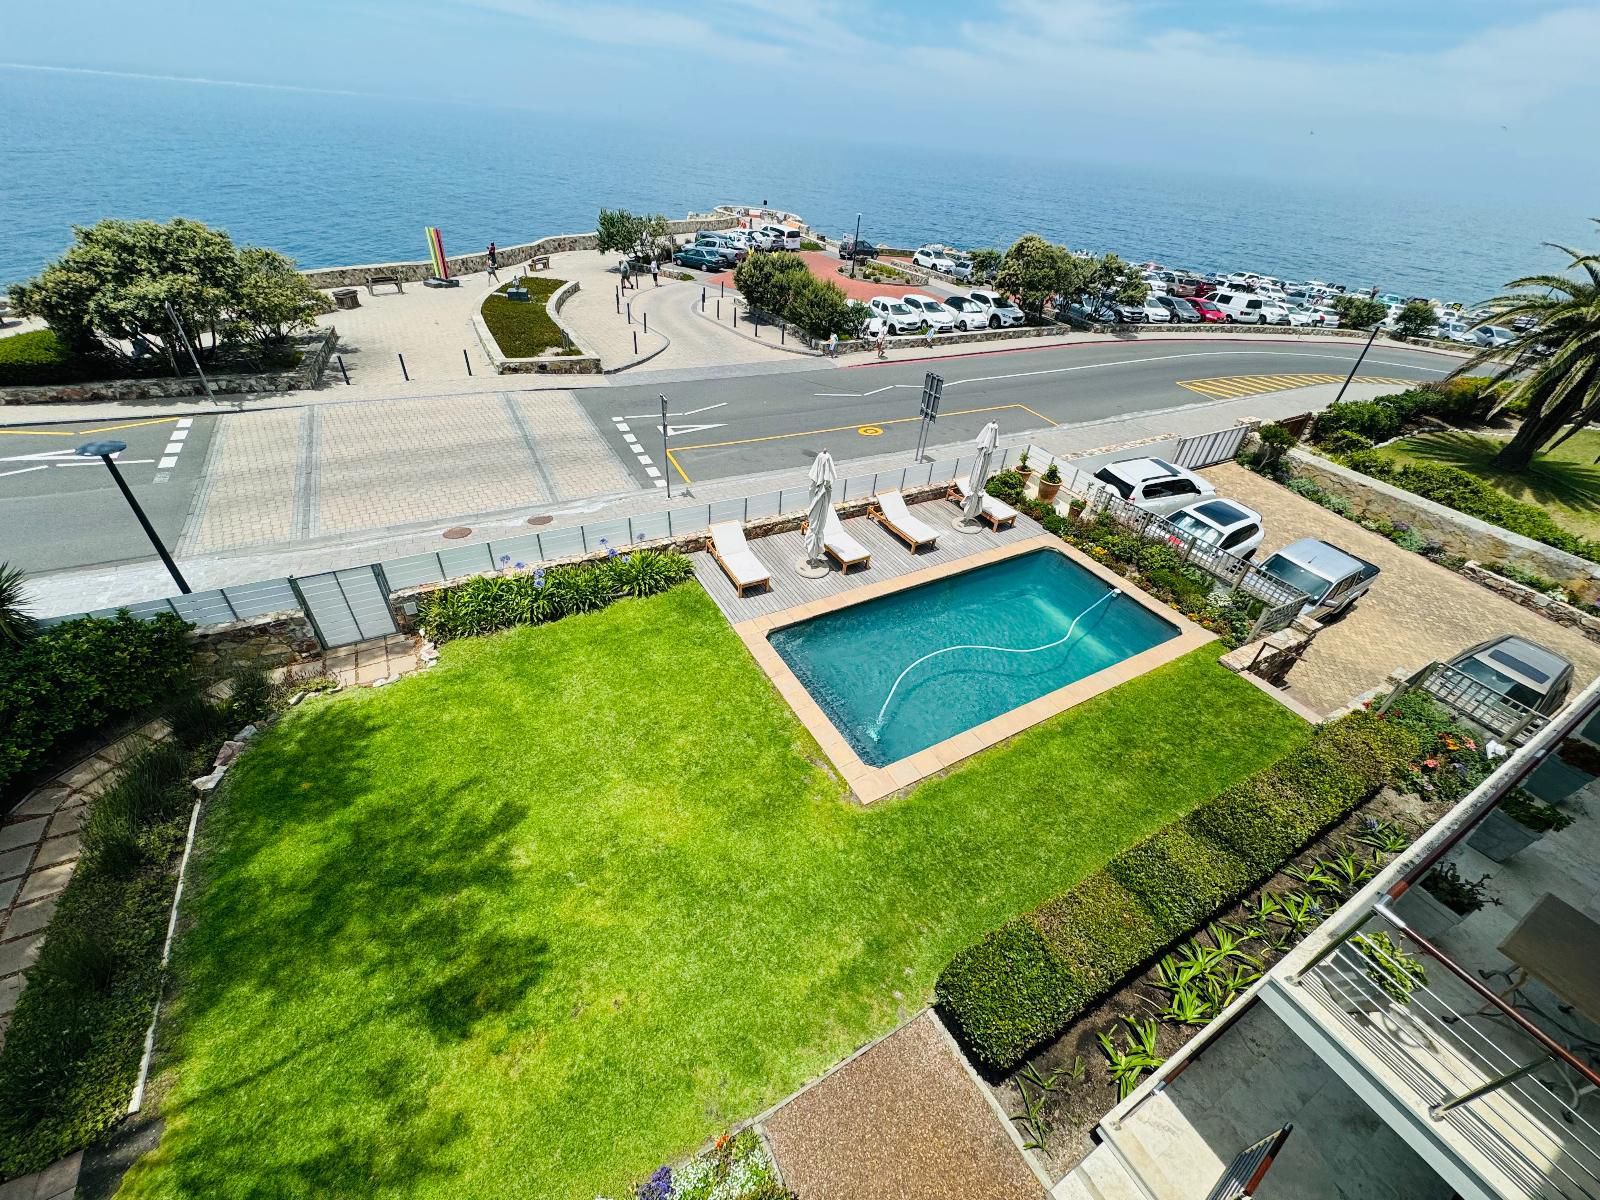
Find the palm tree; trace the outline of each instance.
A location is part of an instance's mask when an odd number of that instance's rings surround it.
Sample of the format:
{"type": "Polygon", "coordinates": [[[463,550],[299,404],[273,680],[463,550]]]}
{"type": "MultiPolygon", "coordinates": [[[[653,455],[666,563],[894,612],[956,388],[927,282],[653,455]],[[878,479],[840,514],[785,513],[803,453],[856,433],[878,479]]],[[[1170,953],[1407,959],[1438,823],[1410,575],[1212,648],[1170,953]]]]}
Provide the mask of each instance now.
{"type": "Polygon", "coordinates": [[[34,623],[24,610],[25,579],[22,571],[0,561],[0,646],[19,644],[34,633],[34,623]]]}
{"type": "Polygon", "coordinates": [[[1536,275],[1511,281],[1509,289],[1540,289],[1504,295],[1486,302],[1492,313],[1477,324],[1509,324],[1528,318],[1530,326],[1506,345],[1486,348],[1453,374],[1459,376],[1494,362],[1493,380],[1515,380],[1494,410],[1519,401],[1523,414],[1520,429],[1493,460],[1495,467],[1511,471],[1525,471],[1537,453],[1570,437],[1600,415],[1600,254],[1585,254],[1560,245],[1546,243],[1571,258],[1567,270],[1587,277],[1573,278],[1563,274],[1536,275]],[[1555,347],[1547,355],[1543,347],[1555,347]]]}

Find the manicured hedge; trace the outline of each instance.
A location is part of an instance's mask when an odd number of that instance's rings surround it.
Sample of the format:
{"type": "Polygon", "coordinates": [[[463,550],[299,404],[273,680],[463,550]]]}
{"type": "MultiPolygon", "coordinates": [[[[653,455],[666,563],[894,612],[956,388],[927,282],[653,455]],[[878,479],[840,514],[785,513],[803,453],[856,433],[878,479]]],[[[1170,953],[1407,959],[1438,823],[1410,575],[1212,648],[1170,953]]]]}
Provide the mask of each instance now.
{"type": "Polygon", "coordinates": [[[1468,376],[1442,381],[1371,399],[1334,402],[1318,415],[1312,433],[1312,440],[1320,445],[1328,445],[1337,433],[1353,434],[1373,442],[1385,441],[1427,418],[1433,418],[1457,425],[1478,423],[1484,419],[1497,398],[1497,386],[1487,377],[1468,376]]]}
{"type": "Polygon", "coordinates": [[[146,622],[123,613],[113,618],[79,618],[44,629],[21,644],[0,646],[0,798],[21,777],[45,764],[72,741],[115,719],[136,714],[168,698],[173,685],[188,673],[191,655],[184,622],[167,613],[146,622]]]}
{"type": "Polygon", "coordinates": [[[1455,467],[1431,463],[1395,462],[1373,451],[1362,451],[1346,456],[1345,463],[1355,470],[1455,510],[1592,561],[1600,562],[1600,542],[1573,534],[1554,521],[1543,508],[1515,500],[1483,480],[1455,467]]]}
{"type": "Polygon", "coordinates": [[[76,382],[95,377],[98,372],[95,364],[76,360],[49,329],[42,329],[0,337],[0,386],[33,386],[76,382]]]}
{"type": "Polygon", "coordinates": [[[599,561],[548,568],[526,569],[522,563],[504,563],[511,573],[476,577],[429,594],[419,603],[418,626],[427,637],[438,642],[460,637],[481,635],[526,624],[537,624],[603,608],[619,598],[653,596],[692,577],[692,566],[684,555],[662,551],[644,550],[613,554],[599,561]]]}
{"type": "Polygon", "coordinates": [[[1009,1070],[1035,1045],[1059,1032],[1127,975],[1276,872],[1298,850],[1393,777],[1417,756],[1418,743],[1410,730],[1363,712],[1323,728],[1302,748],[1120,854],[1065,893],[1012,920],[955,956],[937,979],[936,999],[974,1054],[989,1067],[1009,1070]]]}

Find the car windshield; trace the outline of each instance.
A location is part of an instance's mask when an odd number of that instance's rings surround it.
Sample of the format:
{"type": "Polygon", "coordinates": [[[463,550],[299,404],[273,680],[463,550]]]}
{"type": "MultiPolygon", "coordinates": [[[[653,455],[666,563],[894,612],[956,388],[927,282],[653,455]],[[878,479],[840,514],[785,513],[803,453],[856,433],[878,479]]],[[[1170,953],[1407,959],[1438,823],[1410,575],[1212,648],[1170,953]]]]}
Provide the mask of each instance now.
{"type": "Polygon", "coordinates": [[[1206,543],[1215,544],[1221,541],[1222,532],[1193,514],[1184,512],[1180,512],[1167,517],[1168,522],[1180,531],[1206,543]]]}
{"type": "Polygon", "coordinates": [[[1130,498],[1132,491],[1132,485],[1128,483],[1107,469],[1102,469],[1095,473],[1095,478],[1113,488],[1124,499],[1130,498]]]}
{"type": "Polygon", "coordinates": [[[1458,671],[1489,687],[1499,694],[1527,707],[1536,709],[1544,698],[1540,693],[1502,673],[1486,662],[1474,657],[1456,665],[1458,671]]]}
{"type": "Polygon", "coordinates": [[[912,309],[908,305],[901,303],[892,303],[887,305],[888,311],[896,315],[903,315],[911,313],[912,309]]]}
{"type": "Polygon", "coordinates": [[[1291,561],[1281,554],[1273,554],[1262,566],[1262,570],[1299,589],[1315,601],[1320,601],[1332,586],[1332,582],[1313,573],[1304,567],[1291,561]]]}

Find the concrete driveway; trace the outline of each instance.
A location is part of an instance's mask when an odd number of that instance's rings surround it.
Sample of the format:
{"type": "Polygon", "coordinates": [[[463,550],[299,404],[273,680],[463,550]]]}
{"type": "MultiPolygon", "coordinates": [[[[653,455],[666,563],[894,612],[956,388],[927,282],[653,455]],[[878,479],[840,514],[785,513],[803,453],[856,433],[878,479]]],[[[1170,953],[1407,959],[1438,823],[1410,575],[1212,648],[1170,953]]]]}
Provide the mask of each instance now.
{"type": "Polygon", "coordinates": [[[1578,687],[1600,674],[1600,644],[1489,591],[1239,466],[1227,464],[1204,471],[1223,495],[1234,497],[1263,514],[1267,536],[1259,560],[1290,541],[1309,536],[1326,540],[1378,565],[1382,573],[1372,589],[1346,616],[1327,625],[1289,675],[1289,693],[1316,711],[1328,713],[1382,683],[1394,668],[1416,669],[1433,660],[1444,660],[1468,646],[1502,633],[1516,633],[1548,647],[1575,662],[1578,687]]]}

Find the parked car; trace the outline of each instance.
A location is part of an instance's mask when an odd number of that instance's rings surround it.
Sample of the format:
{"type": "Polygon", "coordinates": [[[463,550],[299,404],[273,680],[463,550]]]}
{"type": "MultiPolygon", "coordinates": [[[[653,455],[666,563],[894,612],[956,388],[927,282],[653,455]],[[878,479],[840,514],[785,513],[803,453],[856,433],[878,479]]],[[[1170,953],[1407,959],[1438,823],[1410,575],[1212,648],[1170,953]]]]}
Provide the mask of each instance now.
{"type": "Polygon", "coordinates": [[[989,308],[968,296],[955,294],[942,301],[955,315],[957,328],[962,331],[976,330],[987,327],[991,324],[991,313],[989,308]]]}
{"type": "Polygon", "coordinates": [[[1144,320],[1149,323],[1170,323],[1173,319],[1173,312],[1159,302],[1165,296],[1152,293],[1140,305],[1144,313],[1144,320]]]}
{"type": "Polygon", "coordinates": [[[952,258],[952,267],[948,273],[953,277],[959,280],[966,281],[971,279],[973,275],[973,265],[971,260],[958,255],[952,258]]]}
{"type": "Polygon", "coordinates": [[[1026,324],[1026,314],[1006,296],[992,290],[978,289],[965,294],[978,303],[986,306],[989,316],[989,324],[991,328],[1006,327],[1026,324]]]}
{"type": "Polygon", "coordinates": [[[887,330],[887,324],[884,318],[878,314],[862,301],[857,299],[848,299],[846,304],[852,306],[866,310],[867,314],[863,323],[860,336],[869,339],[874,339],[887,330]]]}
{"type": "Polygon", "coordinates": [[[955,265],[953,260],[943,252],[930,247],[923,247],[914,252],[912,260],[913,265],[946,274],[952,273],[955,265]]]}
{"type": "Polygon", "coordinates": [[[1449,660],[1449,666],[1483,684],[1499,694],[1542,715],[1553,715],[1565,702],[1574,678],[1574,665],[1564,657],[1539,644],[1514,635],[1502,635],[1471,647],[1449,660]]]}
{"type": "Polygon", "coordinates": [[[715,247],[695,245],[680,250],[673,255],[673,261],[679,265],[712,272],[719,272],[726,269],[727,261],[722,253],[715,247]]]}
{"type": "Polygon", "coordinates": [[[1232,500],[1216,498],[1187,505],[1167,515],[1165,519],[1182,533],[1245,559],[1251,558],[1263,541],[1264,529],[1260,514],[1232,500]]]}
{"type": "Polygon", "coordinates": [[[1262,563],[1262,570],[1305,593],[1309,598],[1301,613],[1322,620],[1346,611],[1368,590],[1380,571],[1377,566],[1329,543],[1313,538],[1305,538],[1285,546],[1262,563]]]}
{"type": "Polygon", "coordinates": [[[1215,489],[1210,482],[1190,471],[1161,459],[1148,457],[1119,460],[1105,465],[1094,473],[1095,479],[1110,487],[1124,500],[1140,508],[1160,514],[1171,512],[1190,504],[1216,496],[1215,489]]]}
{"type": "Polygon", "coordinates": [[[1487,347],[1504,345],[1514,340],[1516,335],[1509,329],[1501,326],[1487,325],[1475,329],[1472,336],[1477,345],[1487,347]]]}
{"type": "Polygon", "coordinates": [[[1211,298],[1213,302],[1225,315],[1225,319],[1231,322],[1266,325],[1288,323],[1287,311],[1257,295],[1234,291],[1220,291],[1211,298]]]}
{"type": "Polygon", "coordinates": [[[887,332],[892,335],[912,333],[920,329],[923,322],[923,315],[899,300],[888,297],[876,297],[869,301],[869,306],[877,317],[882,319],[887,332]]]}
{"type": "Polygon", "coordinates": [[[765,224],[752,231],[752,235],[763,241],[763,248],[778,250],[799,250],[802,239],[799,231],[775,224],[765,224]]]}
{"type": "Polygon", "coordinates": [[[860,260],[877,258],[879,254],[878,247],[864,240],[858,242],[852,237],[847,237],[840,240],[838,254],[841,259],[848,260],[853,259],[860,260]]]}
{"type": "Polygon", "coordinates": [[[1203,319],[1188,300],[1172,295],[1157,295],[1152,297],[1154,301],[1167,309],[1173,322],[1180,323],[1198,323],[1203,319]]]}
{"type": "Polygon", "coordinates": [[[1282,307],[1286,319],[1278,323],[1298,327],[1320,326],[1322,318],[1311,309],[1299,305],[1287,304],[1282,307]]]}
{"type": "Polygon", "coordinates": [[[901,297],[903,303],[921,315],[923,322],[935,332],[948,332],[955,330],[957,322],[955,313],[939,301],[929,296],[910,292],[901,297]]]}
{"type": "Polygon", "coordinates": [[[1223,323],[1227,315],[1212,301],[1198,297],[1191,297],[1186,301],[1195,312],[1200,321],[1207,323],[1223,323]]]}
{"type": "Polygon", "coordinates": [[[721,235],[702,235],[694,242],[695,247],[712,249],[730,260],[730,265],[736,265],[746,259],[750,253],[748,249],[721,235]]]}

